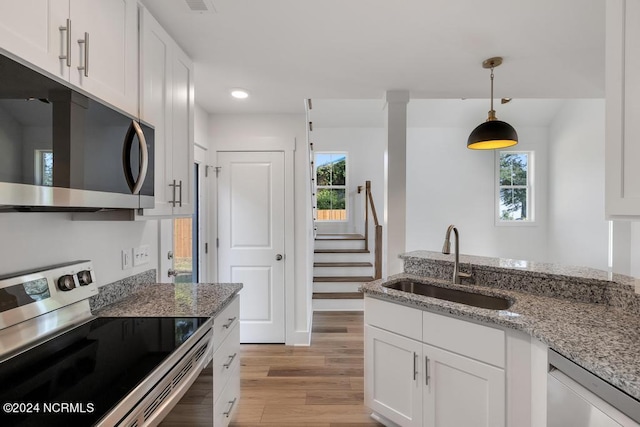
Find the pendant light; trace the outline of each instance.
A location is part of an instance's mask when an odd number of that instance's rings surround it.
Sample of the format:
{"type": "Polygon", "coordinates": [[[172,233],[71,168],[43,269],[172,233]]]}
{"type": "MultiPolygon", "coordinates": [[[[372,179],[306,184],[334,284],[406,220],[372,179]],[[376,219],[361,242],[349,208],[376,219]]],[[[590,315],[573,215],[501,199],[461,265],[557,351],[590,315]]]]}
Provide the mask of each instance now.
{"type": "Polygon", "coordinates": [[[518,137],[514,128],[507,123],[497,119],[493,107],[493,92],[494,68],[502,64],[502,57],[494,57],[483,61],[482,67],[486,69],[491,69],[491,109],[488,113],[488,117],[486,121],[475,128],[471,133],[468,139],[467,148],[477,150],[486,150],[504,148],[516,145],[518,141],[518,137]]]}

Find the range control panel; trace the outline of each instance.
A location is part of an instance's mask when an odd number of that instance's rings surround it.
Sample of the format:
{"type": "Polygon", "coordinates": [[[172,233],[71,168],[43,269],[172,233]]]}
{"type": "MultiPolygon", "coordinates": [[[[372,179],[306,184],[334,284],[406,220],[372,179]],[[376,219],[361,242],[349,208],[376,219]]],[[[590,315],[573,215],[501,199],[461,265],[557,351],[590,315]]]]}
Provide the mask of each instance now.
{"type": "Polygon", "coordinates": [[[17,273],[0,277],[0,330],[7,327],[43,314],[83,300],[98,294],[96,279],[91,261],[76,261],[17,273]]]}

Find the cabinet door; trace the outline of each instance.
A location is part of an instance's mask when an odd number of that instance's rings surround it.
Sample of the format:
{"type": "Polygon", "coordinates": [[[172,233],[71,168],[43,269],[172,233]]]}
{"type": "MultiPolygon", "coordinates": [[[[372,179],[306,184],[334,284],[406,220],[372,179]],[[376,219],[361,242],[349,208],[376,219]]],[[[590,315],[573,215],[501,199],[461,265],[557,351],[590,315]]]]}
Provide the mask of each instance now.
{"type": "Polygon", "coordinates": [[[0,1],[0,49],[10,53],[65,80],[68,78],[68,68],[65,60],[58,57],[66,54],[68,33],[59,27],[66,27],[69,10],[68,0],[23,0],[19,1],[0,1]]]}
{"type": "Polygon", "coordinates": [[[365,402],[375,412],[403,427],[422,425],[422,387],[420,367],[422,344],[418,342],[365,324],[365,402]]]}
{"type": "Polygon", "coordinates": [[[640,217],[640,168],[636,167],[640,159],[640,122],[637,118],[640,114],[640,0],[607,0],[606,5],[606,148],[606,213],[608,217],[640,217]]]}
{"type": "Polygon", "coordinates": [[[173,179],[178,186],[176,190],[176,202],[173,208],[174,215],[181,216],[193,214],[194,209],[192,201],[193,197],[194,151],[193,143],[194,123],[194,100],[193,65],[190,59],[176,46],[173,57],[172,64],[172,164],[173,179]]]}
{"type": "Polygon", "coordinates": [[[141,119],[155,127],[155,165],[154,170],[155,186],[154,191],[155,209],[144,209],[144,215],[172,216],[173,211],[171,201],[172,166],[172,151],[171,147],[172,139],[168,137],[172,131],[172,107],[171,60],[174,42],[146,9],[142,11],[141,24],[141,83],[142,87],[141,96],[141,119]]]}
{"type": "Polygon", "coordinates": [[[72,38],[72,62],[70,72],[70,82],[94,95],[134,116],[138,116],[138,17],[137,2],[133,0],[71,0],[69,9],[72,26],[71,34],[72,38]],[[86,33],[89,38],[83,43],[79,42],[86,39],[86,33]]]}
{"type": "Polygon", "coordinates": [[[425,344],[423,348],[423,356],[422,363],[425,368],[424,383],[424,427],[458,427],[463,426],[486,427],[505,427],[505,373],[502,369],[425,344]]]}

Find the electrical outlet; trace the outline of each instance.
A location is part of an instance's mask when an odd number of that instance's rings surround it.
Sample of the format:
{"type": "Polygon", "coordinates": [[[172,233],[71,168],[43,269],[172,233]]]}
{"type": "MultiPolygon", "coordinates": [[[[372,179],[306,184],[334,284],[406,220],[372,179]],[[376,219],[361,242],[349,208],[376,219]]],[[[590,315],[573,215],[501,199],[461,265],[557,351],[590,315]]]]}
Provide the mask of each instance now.
{"type": "Polygon", "coordinates": [[[149,255],[150,249],[149,245],[141,245],[141,246],[134,248],[133,261],[133,266],[137,266],[149,263],[150,253],[149,255]]]}
{"type": "Polygon", "coordinates": [[[132,266],[132,249],[123,249],[121,252],[122,266],[122,270],[126,270],[131,268],[132,266]]]}

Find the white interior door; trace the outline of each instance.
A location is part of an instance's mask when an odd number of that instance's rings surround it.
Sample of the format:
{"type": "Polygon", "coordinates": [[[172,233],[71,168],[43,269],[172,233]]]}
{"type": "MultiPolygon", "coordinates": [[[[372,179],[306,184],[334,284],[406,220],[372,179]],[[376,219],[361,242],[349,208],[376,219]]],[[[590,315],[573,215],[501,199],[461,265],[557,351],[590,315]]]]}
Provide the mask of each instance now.
{"type": "Polygon", "coordinates": [[[284,152],[218,152],[218,164],[220,168],[218,176],[218,242],[219,282],[239,282],[244,284],[240,299],[241,343],[281,343],[285,342],[284,253],[284,219],[285,215],[284,196],[284,152]]]}

